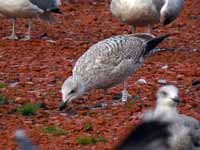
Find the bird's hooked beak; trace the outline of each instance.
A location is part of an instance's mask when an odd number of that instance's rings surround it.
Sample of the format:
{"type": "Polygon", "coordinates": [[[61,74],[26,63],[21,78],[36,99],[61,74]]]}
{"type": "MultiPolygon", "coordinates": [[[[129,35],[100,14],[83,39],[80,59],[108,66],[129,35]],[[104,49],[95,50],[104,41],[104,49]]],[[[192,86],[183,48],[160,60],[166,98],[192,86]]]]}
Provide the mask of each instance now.
{"type": "Polygon", "coordinates": [[[61,103],[60,104],[59,110],[62,111],[64,108],[65,110],[66,105],[71,102],[72,99],[71,98],[73,97],[69,96],[64,98],[63,98],[61,103]]]}
{"type": "Polygon", "coordinates": [[[66,96],[66,95],[62,93],[62,98],[59,108],[60,111],[64,110],[68,102],[69,103],[71,100],[71,96],[66,96]]]}
{"type": "Polygon", "coordinates": [[[59,110],[61,111],[65,109],[66,105],[66,102],[62,101],[60,104],[59,110]]]}
{"type": "Polygon", "coordinates": [[[180,98],[178,97],[173,98],[171,99],[178,104],[180,103],[180,98]]]}

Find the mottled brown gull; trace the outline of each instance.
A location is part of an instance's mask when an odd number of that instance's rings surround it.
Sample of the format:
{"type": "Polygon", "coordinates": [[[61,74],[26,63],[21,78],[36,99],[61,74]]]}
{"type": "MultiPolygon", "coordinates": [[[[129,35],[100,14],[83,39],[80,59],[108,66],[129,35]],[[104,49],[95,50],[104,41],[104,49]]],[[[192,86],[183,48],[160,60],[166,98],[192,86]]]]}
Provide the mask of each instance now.
{"type": "Polygon", "coordinates": [[[133,26],[133,31],[131,32],[135,32],[137,26],[149,26],[149,33],[150,33],[152,29],[152,25],[153,25],[160,22],[164,25],[166,25],[176,19],[179,14],[182,7],[183,3],[184,0],[112,0],[110,6],[111,13],[122,21],[133,26]]]}
{"type": "Polygon", "coordinates": [[[86,92],[92,89],[104,89],[104,95],[105,97],[107,89],[116,85],[124,81],[124,88],[122,96],[122,100],[127,102],[127,94],[128,96],[127,88],[127,84],[126,79],[140,67],[143,63],[145,57],[151,53],[156,51],[154,48],[163,40],[170,35],[164,35],[159,37],[155,37],[149,34],[135,34],[131,35],[120,35],[109,38],[101,41],[95,44],[88,49],[77,61],[73,69],[72,74],[67,80],[63,83],[61,93],[62,91],[62,97],[63,103],[61,108],[63,108],[65,103],[72,101],[72,100],[81,96],[86,92]]]}
{"type": "Polygon", "coordinates": [[[10,18],[13,20],[13,25],[12,32],[11,36],[8,37],[8,39],[18,39],[18,36],[17,38],[15,28],[16,24],[16,18],[29,18],[29,23],[28,34],[25,39],[30,39],[31,37],[32,19],[32,18],[37,17],[41,18],[43,20],[50,21],[54,21],[53,17],[51,14],[52,12],[57,13],[61,13],[59,10],[58,6],[62,4],[61,3],[60,0],[0,0],[0,14],[5,17],[10,18]]]}
{"type": "Polygon", "coordinates": [[[155,109],[150,110],[145,113],[143,119],[143,121],[155,120],[157,117],[161,121],[166,122],[170,122],[171,124],[169,128],[169,130],[171,134],[170,139],[169,137],[170,150],[200,150],[200,122],[194,118],[183,114],[179,114],[178,110],[177,109],[177,105],[180,101],[178,93],[178,89],[174,86],[172,85],[168,85],[160,88],[157,93],[157,103],[155,109]]]}

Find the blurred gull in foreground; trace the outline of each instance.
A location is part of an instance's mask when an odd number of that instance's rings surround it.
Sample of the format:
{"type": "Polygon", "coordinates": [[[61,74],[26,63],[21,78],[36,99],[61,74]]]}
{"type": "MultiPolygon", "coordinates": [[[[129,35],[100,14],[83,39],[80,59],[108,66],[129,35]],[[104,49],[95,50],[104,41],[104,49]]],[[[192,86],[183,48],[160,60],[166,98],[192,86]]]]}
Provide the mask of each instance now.
{"type": "Polygon", "coordinates": [[[200,122],[192,117],[181,114],[179,114],[176,107],[179,102],[178,90],[175,86],[171,85],[167,85],[160,88],[157,93],[157,103],[155,109],[150,110],[145,113],[142,121],[123,141],[117,148],[119,150],[200,150],[200,122]]]}
{"type": "Polygon", "coordinates": [[[43,20],[50,21],[48,22],[53,22],[54,20],[53,16],[51,14],[52,12],[57,13],[61,13],[58,7],[61,3],[60,0],[0,0],[0,15],[1,13],[4,17],[11,18],[12,18],[13,22],[12,34],[7,38],[10,39],[18,39],[18,36],[17,38],[15,28],[16,24],[16,18],[29,18],[29,21],[28,34],[25,39],[27,39],[27,40],[31,38],[32,18],[37,17],[41,18],[43,20]]]}
{"type": "Polygon", "coordinates": [[[17,142],[20,148],[20,150],[38,150],[38,146],[32,144],[28,137],[26,135],[24,130],[22,129],[18,129],[16,130],[14,135],[17,142]]]}
{"type": "Polygon", "coordinates": [[[134,34],[132,35],[121,35],[112,37],[101,41],[95,44],[88,49],[77,61],[73,69],[72,74],[67,80],[63,83],[61,93],[62,91],[62,99],[63,101],[60,108],[61,110],[64,109],[65,104],[81,96],[86,92],[92,89],[104,89],[104,100],[107,92],[107,89],[116,85],[124,81],[124,88],[122,96],[122,101],[127,101],[128,94],[127,89],[128,85],[126,81],[128,77],[133,73],[144,63],[144,59],[151,54],[152,54],[160,50],[158,49],[154,49],[160,42],[170,35],[165,35],[157,37],[149,34],[134,34]]]}
{"type": "Polygon", "coordinates": [[[132,25],[133,29],[132,33],[134,33],[136,29],[137,26],[149,26],[149,33],[150,33],[152,29],[152,25],[153,25],[160,22],[164,25],[166,25],[176,19],[179,14],[183,4],[183,0],[112,0],[110,6],[111,13],[122,21],[128,24],[132,25]]]}
{"type": "Polygon", "coordinates": [[[178,93],[178,89],[174,86],[172,85],[168,85],[163,87],[162,87],[158,90],[157,95],[157,104],[155,108],[146,112],[144,115],[143,121],[149,121],[153,119],[153,120],[159,118],[159,120],[164,122],[168,122],[171,124],[169,128],[169,131],[171,135],[169,141],[170,146],[170,150],[200,150],[200,122],[197,120],[189,116],[187,116],[183,114],[179,114],[177,109],[177,105],[180,101],[178,93]]]}

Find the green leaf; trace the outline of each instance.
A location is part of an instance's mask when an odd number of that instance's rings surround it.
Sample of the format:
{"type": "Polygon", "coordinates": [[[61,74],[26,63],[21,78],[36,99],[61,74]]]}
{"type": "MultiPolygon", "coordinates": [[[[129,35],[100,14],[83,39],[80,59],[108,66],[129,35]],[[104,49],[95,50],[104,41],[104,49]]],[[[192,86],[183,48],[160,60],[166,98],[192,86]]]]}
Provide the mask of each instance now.
{"type": "Polygon", "coordinates": [[[53,125],[48,125],[50,126],[46,126],[41,129],[42,132],[45,133],[49,133],[57,136],[64,135],[68,132],[67,131],[57,126],[53,125]]]}
{"type": "Polygon", "coordinates": [[[87,136],[81,136],[77,138],[77,143],[80,144],[84,145],[91,144],[96,144],[98,142],[106,142],[105,138],[102,136],[97,137],[87,136]]]}
{"type": "Polygon", "coordinates": [[[89,131],[93,130],[93,128],[91,124],[92,123],[86,122],[85,122],[83,126],[84,131],[89,131]]]}
{"type": "Polygon", "coordinates": [[[35,115],[38,109],[38,108],[35,104],[29,103],[28,103],[23,106],[18,107],[16,110],[16,112],[20,114],[25,116],[30,115],[35,115]]]}

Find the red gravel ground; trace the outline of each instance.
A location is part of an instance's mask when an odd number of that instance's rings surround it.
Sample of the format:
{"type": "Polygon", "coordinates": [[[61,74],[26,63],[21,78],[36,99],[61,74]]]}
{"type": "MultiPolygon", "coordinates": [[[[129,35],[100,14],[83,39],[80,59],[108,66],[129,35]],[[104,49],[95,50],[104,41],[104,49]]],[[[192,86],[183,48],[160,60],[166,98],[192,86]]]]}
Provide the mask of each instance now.
{"type": "MultiPolygon", "coordinates": [[[[16,128],[24,128],[33,142],[39,145],[41,150],[89,150],[106,150],[111,149],[127,134],[129,130],[138,123],[142,112],[155,105],[155,92],[160,86],[157,81],[162,78],[173,84],[177,85],[180,90],[182,103],[179,107],[181,112],[192,116],[200,120],[200,87],[191,87],[192,80],[200,78],[200,5],[199,0],[186,0],[180,17],[171,24],[165,27],[157,25],[154,30],[154,35],[160,35],[164,33],[176,33],[176,36],[164,41],[160,46],[176,50],[175,51],[159,53],[146,60],[145,65],[129,78],[129,90],[131,94],[139,96],[134,105],[129,103],[124,105],[114,106],[108,109],[104,108],[98,109],[84,109],[83,106],[97,103],[102,97],[101,90],[93,90],[69,105],[76,111],[77,115],[71,116],[66,113],[61,113],[58,109],[61,98],[60,89],[63,82],[71,73],[73,64],[80,55],[90,46],[98,41],[117,34],[130,33],[130,27],[120,22],[110,14],[109,7],[109,1],[103,0],[93,3],[75,3],[65,4],[60,8],[64,12],[63,16],[58,16],[60,23],[51,25],[34,19],[33,34],[33,39],[29,41],[25,41],[19,40],[15,41],[9,40],[0,40],[0,82],[7,84],[6,88],[0,90],[1,95],[5,95],[15,101],[8,104],[0,105],[0,150],[16,150],[17,146],[13,138],[13,133],[16,128]],[[14,112],[13,114],[11,110],[28,102],[35,103],[39,101],[44,102],[49,110],[39,109],[37,115],[29,116],[23,116],[14,112]],[[103,136],[107,142],[100,142],[96,144],[86,145],[81,145],[77,143],[76,138],[82,135],[103,136]],[[46,125],[56,125],[66,130],[66,135],[58,136],[42,133],[40,129],[46,125]],[[83,125],[86,121],[92,124],[93,130],[89,131],[83,131],[83,125]],[[147,84],[134,84],[141,77],[146,78],[147,84]],[[49,34],[50,39],[38,38],[37,36],[45,32],[49,34]],[[168,69],[160,69],[165,65],[169,65],[168,69]]],[[[0,19],[0,38],[10,35],[11,30],[11,20],[0,19]]],[[[22,35],[26,32],[27,26],[27,20],[19,20],[17,22],[17,34],[22,35]]],[[[122,84],[109,90],[108,100],[122,89],[122,84]]],[[[138,31],[145,31],[143,28],[138,31]]]]}

